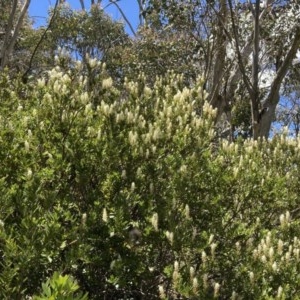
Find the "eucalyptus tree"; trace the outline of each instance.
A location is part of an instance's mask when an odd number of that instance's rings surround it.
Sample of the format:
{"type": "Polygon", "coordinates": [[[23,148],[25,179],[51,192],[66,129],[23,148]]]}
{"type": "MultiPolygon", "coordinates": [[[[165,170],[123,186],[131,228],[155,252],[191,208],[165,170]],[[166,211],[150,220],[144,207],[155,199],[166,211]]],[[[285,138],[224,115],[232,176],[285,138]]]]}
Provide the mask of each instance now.
{"type": "MultiPolygon", "coordinates": [[[[40,32],[40,37],[31,53],[31,57],[26,70],[23,74],[23,79],[27,80],[26,78],[30,74],[36,75],[40,73],[46,74],[50,70],[57,64],[62,68],[66,70],[74,69],[75,65],[75,61],[80,61],[83,67],[81,71],[82,75],[87,75],[88,81],[87,90],[93,91],[97,75],[93,70],[90,62],[100,60],[106,63],[108,73],[114,78],[119,81],[122,76],[122,70],[111,63],[111,56],[118,57],[117,49],[126,45],[131,42],[128,35],[125,32],[123,22],[113,20],[106,12],[104,7],[101,1],[80,1],[81,9],[77,10],[67,1],[56,0],[54,7],[50,8],[46,25],[38,29],[40,32]]],[[[97,94],[99,97],[99,90],[97,94]]]]}
{"type": "Polygon", "coordinates": [[[20,49],[21,39],[25,38],[24,37],[24,28],[30,28],[28,16],[28,11],[30,0],[21,1],[19,0],[15,0],[11,1],[1,1],[0,6],[1,19],[0,24],[0,71],[6,67],[10,66],[12,61],[16,59],[15,52],[21,52],[25,49],[20,49]]]}
{"type": "Polygon", "coordinates": [[[209,93],[209,101],[218,111],[218,121],[225,119],[231,126],[231,135],[242,129],[248,130],[248,135],[257,138],[261,136],[268,137],[277,106],[280,100],[281,90],[286,76],[290,74],[292,63],[300,44],[299,15],[299,6],[296,1],[258,1],[251,2],[226,0],[212,1],[193,0],[185,1],[164,1],[150,0],[144,2],[143,14],[146,26],[159,33],[164,32],[168,29],[179,37],[184,36],[185,41],[191,40],[196,43],[188,45],[196,50],[190,60],[195,72],[204,76],[206,89],[209,93]],[[248,111],[248,116],[239,121],[238,116],[246,114],[241,113],[240,109],[248,111]]]}

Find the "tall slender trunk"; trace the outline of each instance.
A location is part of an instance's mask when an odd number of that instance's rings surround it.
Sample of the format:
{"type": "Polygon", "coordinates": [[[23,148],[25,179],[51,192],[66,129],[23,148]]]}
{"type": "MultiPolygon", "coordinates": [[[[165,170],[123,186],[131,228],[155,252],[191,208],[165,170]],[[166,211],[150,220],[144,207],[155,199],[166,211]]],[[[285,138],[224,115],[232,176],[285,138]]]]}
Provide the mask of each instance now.
{"type": "Polygon", "coordinates": [[[224,111],[225,106],[226,106],[224,97],[222,96],[220,91],[222,84],[222,80],[224,76],[225,63],[226,53],[226,37],[225,33],[227,21],[227,9],[226,0],[220,0],[220,8],[218,14],[218,19],[216,41],[216,54],[214,60],[213,72],[212,81],[211,95],[209,101],[212,106],[217,109],[218,117],[217,115],[217,120],[219,119],[224,111]]]}
{"type": "Polygon", "coordinates": [[[258,80],[259,68],[259,42],[260,38],[259,33],[259,16],[260,4],[260,0],[256,0],[254,12],[254,27],[253,42],[253,46],[252,77],[252,91],[250,91],[251,103],[251,108],[252,130],[252,135],[255,140],[259,137],[259,121],[260,123],[259,116],[260,105],[259,92],[258,80]]]}
{"type": "Polygon", "coordinates": [[[6,30],[3,46],[1,53],[1,57],[0,58],[1,62],[0,66],[0,70],[3,70],[7,64],[10,56],[11,56],[14,47],[16,42],[19,35],[20,30],[23,23],[24,18],[28,10],[31,0],[26,0],[23,5],[21,9],[20,13],[17,19],[15,27],[13,26],[14,20],[16,17],[18,0],[14,0],[8,23],[6,30]]]}
{"type": "Polygon", "coordinates": [[[4,41],[3,42],[1,54],[0,59],[0,70],[4,69],[7,63],[9,53],[8,52],[9,45],[12,34],[13,28],[13,24],[16,13],[18,2],[18,0],[14,0],[12,4],[12,6],[8,21],[7,25],[5,29],[4,41]]]}

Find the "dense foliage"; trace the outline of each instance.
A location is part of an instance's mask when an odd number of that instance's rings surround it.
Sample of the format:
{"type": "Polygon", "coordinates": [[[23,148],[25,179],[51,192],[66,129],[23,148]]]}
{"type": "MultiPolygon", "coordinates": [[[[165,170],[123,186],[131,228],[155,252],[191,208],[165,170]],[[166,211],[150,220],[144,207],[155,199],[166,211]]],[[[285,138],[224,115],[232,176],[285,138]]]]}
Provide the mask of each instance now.
{"type": "Polygon", "coordinates": [[[146,85],[142,73],[135,83],[125,79],[121,87],[108,76],[104,64],[92,59],[88,61],[95,74],[95,90],[87,93],[88,78],[83,74],[82,63],[77,62],[75,69],[65,72],[57,65],[46,77],[26,86],[2,73],[0,81],[0,156],[1,160],[0,177],[1,202],[0,207],[0,294],[2,299],[23,299],[35,295],[35,299],[83,299],[88,295],[89,299],[191,299],[237,299],[241,298],[262,299],[297,299],[300,290],[299,279],[300,242],[299,237],[299,140],[289,140],[284,133],[269,140],[227,142],[217,137],[213,129],[216,112],[206,102],[207,97],[200,77],[193,87],[185,88],[183,77],[170,73],[163,78],[158,78],[151,88],[146,85]]]}
{"type": "MultiPolygon", "coordinates": [[[[300,40],[298,4],[294,1],[256,1],[255,7],[240,1],[174,1],[138,0],[141,25],[134,38],[127,35],[122,24],[111,19],[97,1],[80,2],[82,10],[75,11],[64,1],[57,1],[44,28],[34,29],[27,14],[30,1],[1,1],[0,45],[0,299],[62,299],[298,299],[300,293],[299,268],[300,252],[299,229],[299,138],[291,139],[288,130],[299,133],[298,92],[299,62],[295,62],[300,40]],[[267,135],[278,104],[282,106],[277,120],[290,127],[268,140],[259,137],[267,135]],[[264,131],[253,135],[256,140],[249,139],[254,125],[260,124],[264,131]],[[279,102],[280,94],[290,98],[279,102]],[[255,23],[260,27],[259,35],[255,30],[255,23]]],[[[117,1],[109,3],[119,8],[117,1]]]]}

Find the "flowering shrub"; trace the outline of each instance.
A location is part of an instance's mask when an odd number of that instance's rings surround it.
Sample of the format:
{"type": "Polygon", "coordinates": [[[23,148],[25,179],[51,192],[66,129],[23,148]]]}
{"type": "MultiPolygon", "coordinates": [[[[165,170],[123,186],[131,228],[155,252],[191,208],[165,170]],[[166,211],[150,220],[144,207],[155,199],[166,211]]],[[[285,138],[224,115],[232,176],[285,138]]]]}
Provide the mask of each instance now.
{"type": "Polygon", "coordinates": [[[284,133],[268,141],[247,141],[232,143],[218,139],[213,128],[216,112],[205,102],[206,96],[201,79],[193,88],[185,88],[182,77],[170,73],[164,78],[158,78],[152,88],[146,86],[143,75],[139,75],[136,82],[124,81],[123,85],[116,85],[107,75],[103,64],[91,60],[95,75],[93,89],[88,89],[89,79],[84,74],[80,63],[72,70],[64,72],[58,67],[32,85],[25,86],[2,75],[0,82],[1,115],[0,122],[0,186],[1,190],[0,229],[0,293],[3,298],[18,299],[41,294],[40,285],[54,274],[73,276],[84,293],[88,292],[90,299],[158,299],[208,299],[213,298],[294,299],[299,293],[299,226],[298,215],[299,183],[299,140],[289,140],[284,133]]]}

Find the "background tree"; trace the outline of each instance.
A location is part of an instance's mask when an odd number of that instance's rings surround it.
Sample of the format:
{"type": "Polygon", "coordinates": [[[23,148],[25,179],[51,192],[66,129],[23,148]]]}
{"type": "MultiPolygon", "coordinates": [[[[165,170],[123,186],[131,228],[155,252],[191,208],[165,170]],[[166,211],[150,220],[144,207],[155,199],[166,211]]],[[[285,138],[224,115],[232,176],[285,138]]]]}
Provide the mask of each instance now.
{"type": "MultiPolygon", "coordinates": [[[[211,104],[218,109],[219,118],[225,114],[227,121],[232,125],[232,134],[239,130],[239,125],[231,123],[232,111],[241,106],[235,104],[240,95],[235,91],[247,89],[248,99],[252,111],[248,130],[250,135],[259,136],[268,136],[270,129],[280,97],[280,88],[286,75],[290,69],[299,45],[298,12],[296,3],[288,3],[284,1],[269,1],[264,4],[257,0],[255,7],[247,3],[241,2],[223,1],[154,1],[147,1],[144,11],[145,21],[148,27],[157,32],[162,31],[166,28],[172,28],[173,32],[181,33],[196,41],[200,50],[197,57],[198,63],[193,65],[196,71],[205,76],[211,104]],[[262,87],[260,78],[265,78],[264,74],[269,73],[271,69],[272,77],[268,88],[262,87]],[[274,18],[275,13],[280,11],[280,18],[274,18]]],[[[246,123],[242,119],[239,124],[246,123]]]]}
{"type": "Polygon", "coordinates": [[[17,0],[11,1],[1,1],[0,8],[1,15],[2,17],[0,23],[0,40],[1,44],[0,53],[0,72],[6,67],[18,67],[19,71],[24,68],[24,63],[21,63],[20,54],[23,60],[28,55],[26,47],[24,47],[24,39],[26,39],[26,35],[32,30],[30,22],[28,16],[28,8],[30,4],[30,0],[23,1],[17,0]],[[17,59],[18,63],[15,63],[17,59]],[[14,62],[12,65],[12,60],[14,62]]]}

